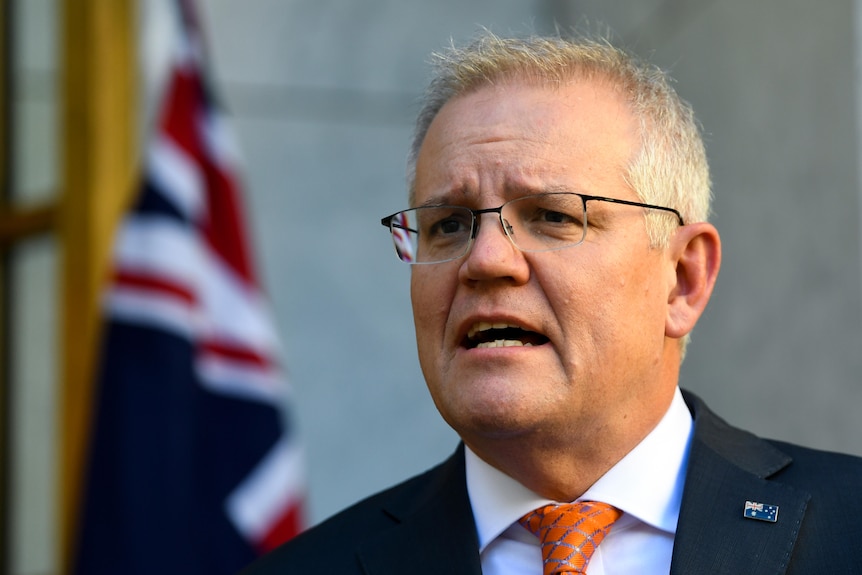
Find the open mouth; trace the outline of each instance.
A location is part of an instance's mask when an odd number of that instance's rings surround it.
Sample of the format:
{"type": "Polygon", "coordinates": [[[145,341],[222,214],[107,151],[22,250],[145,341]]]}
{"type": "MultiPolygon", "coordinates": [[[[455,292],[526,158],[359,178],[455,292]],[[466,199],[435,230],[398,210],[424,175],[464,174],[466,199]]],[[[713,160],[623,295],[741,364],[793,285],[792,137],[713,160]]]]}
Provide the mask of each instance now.
{"type": "Polygon", "coordinates": [[[548,342],[548,338],[539,333],[527,330],[517,325],[504,323],[479,322],[471,327],[462,345],[467,349],[507,347],[528,347],[541,345],[548,342]]]}

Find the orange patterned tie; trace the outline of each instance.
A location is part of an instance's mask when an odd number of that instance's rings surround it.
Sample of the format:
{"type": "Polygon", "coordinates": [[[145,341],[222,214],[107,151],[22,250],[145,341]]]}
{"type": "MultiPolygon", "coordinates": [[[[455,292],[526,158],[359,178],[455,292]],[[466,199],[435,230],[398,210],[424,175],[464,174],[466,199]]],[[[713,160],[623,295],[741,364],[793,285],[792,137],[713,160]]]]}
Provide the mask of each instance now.
{"type": "Polygon", "coordinates": [[[540,539],[544,568],[544,575],[552,575],[570,573],[585,573],[591,557],[596,548],[610,531],[613,524],[622,514],[620,510],[601,502],[584,501],[570,504],[551,504],[532,511],[519,520],[522,525],[540,539]]]}

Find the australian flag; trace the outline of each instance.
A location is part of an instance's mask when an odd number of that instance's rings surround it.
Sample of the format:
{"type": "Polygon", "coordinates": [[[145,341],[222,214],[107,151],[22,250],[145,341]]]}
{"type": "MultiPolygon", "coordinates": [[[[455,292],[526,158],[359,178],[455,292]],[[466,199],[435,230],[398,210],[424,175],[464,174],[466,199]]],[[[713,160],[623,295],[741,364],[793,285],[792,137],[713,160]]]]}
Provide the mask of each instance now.
{"type": "Polygon", "coordinates": [[[746,501],[744,507],[744,517],[752,519],[756,519],[769,522],[777,522],[779,506],[756,502],[746,501]]]}
{"type": "Polygon", "coordinates": [[[300,530],[304,480],[301,452],[285,412],[287,385],[278,364],[279,344],[253,264],[246,236],[233,142],[204,82],[201,35],[187,2],[181,5],[184,29],[163,100],[158,126],[147,148],[140,192],[116,239],[113,276],[104,302],[106,320],[88,466],[74,566],[76,575],[232,574],[300,530]]]}

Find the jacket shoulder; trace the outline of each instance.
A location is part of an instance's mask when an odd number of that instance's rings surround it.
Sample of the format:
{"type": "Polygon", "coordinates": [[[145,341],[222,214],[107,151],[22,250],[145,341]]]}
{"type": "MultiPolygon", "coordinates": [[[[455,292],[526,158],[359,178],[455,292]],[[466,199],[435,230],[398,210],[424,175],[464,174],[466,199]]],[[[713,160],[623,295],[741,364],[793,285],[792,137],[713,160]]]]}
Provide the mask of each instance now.
{"type": "Polygon", "coordinates": [[[674,573],[693,572],[726,573],[780,572],[785,573],[862,573],[862,547],[846,543],[862,539],[862,499],[857,488],[862,484],[862,457],[814,449],[782,441],[764,439],[730,425],[713,413],[694,395],[683,392],[695,421],[687,475],[674,550],[674,573]],[[752,521],[743,517],[743,502],[750,501],[773,505],[777,514],[777,522],[752,521]]]}
{"type": "Polygon", "coordinates": [[[460,447],[457,453],[446,461],[425,472],[366,498],[341,511],[317,525],[308,529],[266,555],[243,571],[241,575],[270,575],[292,573],[318,572],[323,563],[328,571],[346,574],[362,572],[356,558],[356,549],[365,542],[377,538],[400,523],[402,517],[425,504],[437,494],[442,484],[463,469],[463,456],[460,447]]]}
{"type": "Polygon", "coordinates": [[[800,488],[812,494],[812,502],[816,505],[828,502],[834,505],[837,509],[853,510],[854,522],[858,523],[858,517],[862,516],[862,498],[859,494],[859,488],[862,484],[862,457],[810,448],[782,441],[772,440],[765,441],[791,458],[791,463],[773,475],[770,479],[800,488]]]}

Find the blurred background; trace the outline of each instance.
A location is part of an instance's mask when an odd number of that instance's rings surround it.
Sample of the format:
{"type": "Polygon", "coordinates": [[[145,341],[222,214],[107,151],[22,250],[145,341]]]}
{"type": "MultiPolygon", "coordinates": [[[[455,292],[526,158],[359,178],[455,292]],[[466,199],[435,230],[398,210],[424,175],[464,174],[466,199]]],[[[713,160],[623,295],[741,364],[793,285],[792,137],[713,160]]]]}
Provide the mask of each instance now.
{"type": "MultiPolygon", "coordinates": [[[[313,524],[356,500],[433,465],[456,448],[457,438],[436,413],[425,388],[416,357],[408,289],[409,268],[398,261],[380,217],[406,207],[405,162],[418,98],[428,77],[428,55],[451,41],[464,42],[483,27],[500,34],[548,33],[578,27],[610,29],[619,42],[669,71],[703,124],[714,181],[714,221],[723,238],[724,261],[714,297],[694,334],[680,381],[731,423],[763,435],[824,449],[862,454],[862,252],[859,157],[862,20],[859,1],[719,0],[435,0],[199,0],[198,6],[209,43],[212,78],[233,126],[241,153],[248,227],[265,291],[269,294],[292,390],[290,410],[305,452],[308,520],[313,524]]],[[[176,16],[169,0],[112,1],[2,0],[4,98],[2,271],[4,574],[60,574],[64,472],[64,414],[71,392],[67,380],[76,360],[67,356],[81,327],[68,315],[76,302],[66,286],[76,275],[66,232],[76,225],[110,230],[110,224],[75,220],[75,207],[62,203],[74,170],[67,157],[91,135],[76,130],[64,97],[72,72],[66,64],[80,9],[125,4],[131,24],[126,28],[91,22],[103,37],[122,34],[133,55],[128,106],[115,111],[132,126],[129,174],[149,133],[161,97],[176,16]]],[[[101,203],[118,213],[131,186],[121,173],[117,199],[101,203]]],[[[123,90],[119,82],[91,86],[97,100],[123,90]]],[[[87,241],[104,245],[107,237],[86,235],[87,241]]]]}

